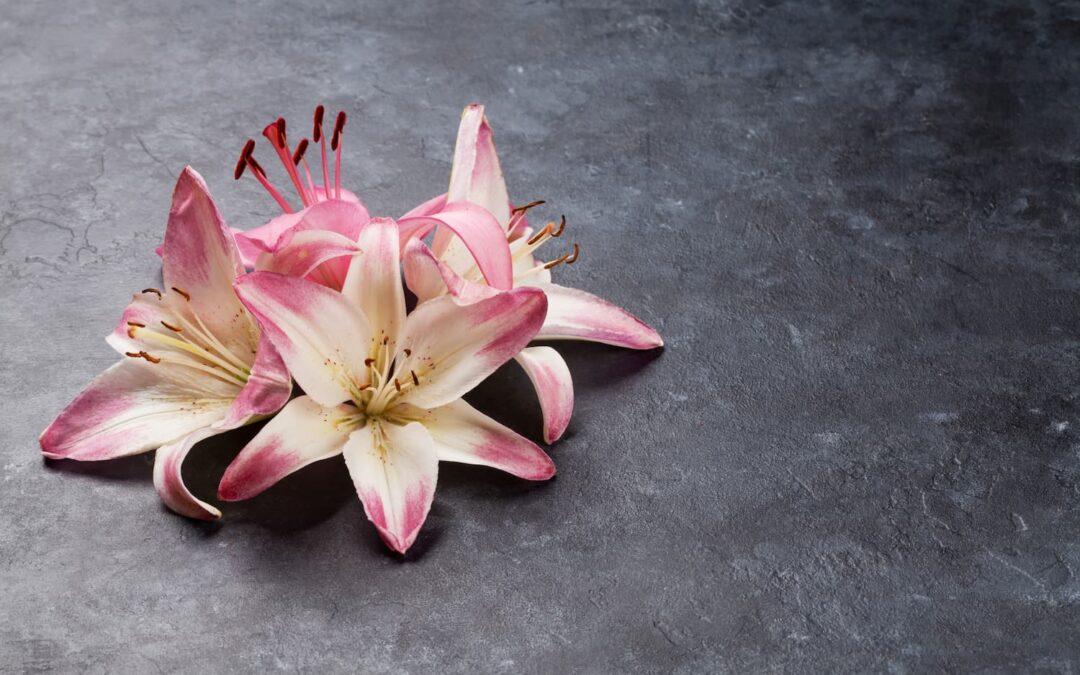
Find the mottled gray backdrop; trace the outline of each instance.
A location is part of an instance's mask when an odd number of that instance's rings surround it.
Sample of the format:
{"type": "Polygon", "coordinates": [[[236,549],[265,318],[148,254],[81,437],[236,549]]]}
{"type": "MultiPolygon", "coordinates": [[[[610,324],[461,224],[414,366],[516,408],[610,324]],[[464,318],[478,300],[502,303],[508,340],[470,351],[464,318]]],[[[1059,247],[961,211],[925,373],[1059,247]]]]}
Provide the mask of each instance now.
{"type": "MultiPolygon", "coordinates": [[[[0,472],[0,670],[122,672],[249,670],[407,672],[607,672],[890,671],[1079,672],[1080,529],[1080,8],[1076,3],[789,1],[254,2],[3,0],[0,15],[0,472]],[[567,216],[583,259],[559,277],[628,307],[662,331],[668,347],[652,355],[578,344],[561,346],[577,383],[577,411],[566,438],[551,449],[560,473],[550,484],[532,485],[484,469],[444,466],[431,519],[404,561],[386,552],[365,517],[339,460],[312,466],[250,503],[227,505],[220,527],[191,523],[162,510],[151,484],[149,456],[93,465],[42,462],[36,436],[69,399],[116,357],[102,341],[132,291],[154,284],[171,186],[185,163],[202,171],[232,225],[253,227],[275,211],[253,180],[233,183],[231,169],[243,141],[281,113],[304,127],[316,102],[349,111],[345,182],[378,214],[394,215],[445,188],[459,110],[470,101],[486,102],[513,197],[548,200],[539,217],[567,216]]],[[[507,367],[471,398],[497,418],[538,439],[540,414],[521,373],[507,367]]],[[[206,498],[249,430],[199,447],[184,474],[206,498]]]]}

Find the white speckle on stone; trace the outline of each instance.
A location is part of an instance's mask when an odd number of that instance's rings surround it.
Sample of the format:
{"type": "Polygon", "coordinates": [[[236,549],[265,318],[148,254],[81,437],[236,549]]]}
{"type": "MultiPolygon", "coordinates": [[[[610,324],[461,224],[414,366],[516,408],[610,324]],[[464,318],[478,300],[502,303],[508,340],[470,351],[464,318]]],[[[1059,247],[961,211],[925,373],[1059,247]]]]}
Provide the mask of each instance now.
{"type": "Polygon", "coordinates": [[[958,414],[954,412],[930,412],[932,413],[927,413],[922,416],[925,419],[932,422],[941,424],[956,421],[958,418],[958,414]]]}
{"type": "Polygon", "coordinates": [[[520,65],[519,65],[515,67],[515,71],[519,74],[523,74],[524,72],[524,67],[520,65]]]}
{"type": "Polygon", "coordinates": [[[671,398],[677,402],[684,402],[688,400],[688,396],[684,394],[680,393],[674,392],[669,391],[668,393],[671,398]]]}
{"type": "Polygon", "coordinates": [[[833,445],[837,443],[841,440],[841,436],[838,432],[822,432],[814,434],[815,440],[826,444],[833,445]]]}
{"type": "Polygon", "coordinates": [[[1025,521],[1022,516],[1017,513],[1013,512],[1011,516],[1015,529],[1019,532],[1027,531],[1028,527],[1025,521]]]}
{"type": "Polygon", "coordinates": [[[1069,428],[1069,423],[1066,421],[1062,421],[1058,422],[1054,422],[1052,426],[1056,433],[1061,433],[1069,428]]]}
{"type": "Polygon", "coordinates": [[[801,332],[795,325],[788,323],[787,326],[792,343],[797,349],[803,349],[804,343],[801,332]]]}

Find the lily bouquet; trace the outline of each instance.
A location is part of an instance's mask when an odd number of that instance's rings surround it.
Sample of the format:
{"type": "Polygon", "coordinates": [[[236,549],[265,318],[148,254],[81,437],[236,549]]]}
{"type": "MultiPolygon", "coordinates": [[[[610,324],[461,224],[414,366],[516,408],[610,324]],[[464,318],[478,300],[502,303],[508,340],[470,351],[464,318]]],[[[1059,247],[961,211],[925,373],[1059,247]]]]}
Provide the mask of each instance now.
{"type": "Polygon", "coordinates": [[[539,201],[514,206],[509,197],[483,106],[466,107],[458,132],[448,190],[395,219],[371,216],[356,195],[341,187],[345,113],[338,114],[327,139],[323,106],[316,108],[311,136],[291,145],[283,118],[262,130],[297,195],[290,203],[254,157],[255,141],[246,142],[234,176],[253,175],[284,213],[251,231],[229,229],[201,176],[189,167],[178,178],[161,249],[163,288],[146,288],[135,294],[106,342],[125,357],[93,380],[40,436],[41,451],[48,459],[104,460],[155,450],[154,483],[165,505],[183,516],[212,521],[222,513],[185,487],[180,468],[190,449],[202,439],[246,424],[271,418],[224,472],[217,494],[223,502],[251,498],[310,463],[342,455],[366,513],[388,547],[403,554],[413,543],[432,503],[440,460],[490,466],[526,480],[546,480],[556,471],[544,449],[467,404],[461,397],[511,358],[525,370],[540,402],[544,443],[553,444],[568,427],[574,399],[570,370],[554,348],[529,345],[535,340],[588,340],[639,350],[662,346],[658,333],[629,313],[586,292],[552,283],[552,269],[579,259],[577,243],[546,263],[534,256],[540,247],[565,234],[565,219],[534,230],[526,215],[539,201]],[[408,312],[403,281],[417,300],[408,312]],[[307,161],[309,148],[318,148],[318,161],[307,161]]]}

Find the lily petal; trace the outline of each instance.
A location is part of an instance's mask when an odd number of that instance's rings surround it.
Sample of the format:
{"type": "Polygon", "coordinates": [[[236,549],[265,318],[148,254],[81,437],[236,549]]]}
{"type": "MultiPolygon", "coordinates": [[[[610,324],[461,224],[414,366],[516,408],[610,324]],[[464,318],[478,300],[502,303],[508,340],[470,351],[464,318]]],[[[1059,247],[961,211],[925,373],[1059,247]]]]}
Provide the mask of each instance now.
{"type": "MultiPolygon", "coordinates": [[[[259,255],[255,265],[255,270],[275,272],[289,276],[306,277],[318,283],[322,282],[331,288],[335,287],[334,280],[315,272],[318,268],[328,261],[338,258],[351,256],[360,250],[355,240],[333,231],[325,230],[294,231],[287,244],[280,246],[273,252],[264,252],[259,255]]],[[[340,289],[340,279],[336,286],[340,289]]]]}
{"type": "Polygon", "coordinates": [[[554,284],[539,284],[533,287],[544,290],[548,298],[549,306],[546,320],[536,339],[541,340],[571,339],[598,342],[626,348],[644,350],[663,346],[663,341],[657,331],[628,312],[587,292],[554,284]]]}
{"type": "Polygon", "coordinates": [[[373,421],[352,433],[344,448],[344,457],[367,516],[376,527],[387,546],[403,554],[413,543],[430,509],[438,476],[438,461],[430,435],[421,424],[413,422],[403,426],[373,421]]]}
{"type": "Polygon", "coordinates": [[[399,220],[415,217],[428,216],[445,209],[447,202],[447,194],[443,193],[426,201],[409,211],[398,219],[399,220]]]}
{"type": "MultiPolygon", "coordinates": [[[[232,289],[233,280],[245,271],[229,230],[222,218],[201,176],[190,167],[186,167],[177,181],[166,229],[162,261],[165,288],[175,288],[210,331],[230,349],[240,350],[251,346],[250,324],[232,289]]],[[[183,307],[174,308],[183,312],[183,307]]]]}
{"type": "Polygon", "coordinates": [[[449,293],[460,304],[470,304],[496,295],[499,291],[485,284],[480,284],[466,281],[448,265],[437,258],[428,246],[421,240],[413,239],[406,246],[402,256],[405,280],[409,287],[421,302],[449,293]]]}
{"type": "Polygon", "coordinates": [[[541,346],[525,348],[513,357],[525,371],[534,386],[540,403],[544,421],[543,437],[545,443],[550,444],[560,438],[567,428],[573,412],[574,394],[572,379],[568,366],[559,354],[553,348],[541,346]]]}
{"type": "Polygon", "coordinates": [[[509,198],[494,143],[492,130],[484,114],[484,106],[480,104],[470,104],[464,109],[458,131],[447,198],[449,202],[466,201],[479,205],[489,211],[505,230],[510,220],[509,198]]]}
{"type": "Polygon", "coordinates": [[[221,512],[215,507],[195,497],[184,484],[181,473],[182,463],[193,446],[200,441],[219,432],[208,428],[203,428],[192,432],[174,442],[162,446],[156,451],[153,476],[155,486],[162,500],[168,508],[181,515],[189,518],[212,521],[221,518],[221,512]]]}
{"type": "Polygon", "coordinates": [[[399,351],[397,372],[415,375],[419,384],[402,394],[398,400],[424,408],[432,408],[447,404],[467,392],[528,344],[542,324],[546,311],[546,300],[542,292],[533,288],[518,288],[466,306],[459,305],[453,298],[446,296],[419,305],[406,319],[401,345],[409,352],[399,351]]]}
{"type": "Polygon", "coordinates": [[[342,289],[343,296],[357,307],[367,319],[377,341],[388,337],[391,353],[397,343],[399,333],[404,323],[406,311],[399,262],[400,249],[397,224],[390,218],[377,218],[372,220],[360,231],[358,243],[363,252],[353,259],[348,269],[342,289]]]}
{"type": "Polygon", "coordinates": [[[340,454],[349,434],[338,430],[337,424],[343,416],[356,411],[353,406],[343,405],[332,408],[324,408],[308,396],[300,396],[287,404],[245,447],[227,468],[218,489],[219,498],[228,501],[248,499],[262,492],[287,476],[314,462],[340,454]]]}
{"type": "Polygon", "coordinates": [[[202,427],[208,427],[224,418],[236,390],[222,384],[222,391],[207,391],[183,381],[180,367],[127,359],[117,363],[102,373],[66,407],[42,434],[39,440],[43,455],[52,459],[102,460],[142,453],[172,442],[202,427]]]}
{"type": "MultiPolygon", "coordinates": [[[[261,253],[275,251],[282,236],[291,231],[311,215],[312,210],[320,207],[313,217],[320,218],[319,212],[326,208],[320,205],[333,204],[345,205],[339,209],[330,207],[339,211],[339,215],[345,217],[344,222],[354,221],[358,223],[351,237],[354,241],[359,228],[370,218],[368,212],[356,195],[343,189],[341,199],[320,201],[307,209],[275,217],[263,225],[244,231],[232,229],[244,265],[249,268],[254,268],[261,253]]],[[[307,229],[330,229],[344,235],[349,236],[344,226],[326,226],[328,221],[321,221],[318,226],[307,229]]],[[[323,196],[322,188],[316,187],[317,195],[323,196]]]]}
{"type": "Polygon", "coordinates": [[[264,332],[277,349],[292,375],[305,392],[324,407],[332,407],[351,398],[354,390],[368,383],[368,369],[360,367],[367,355],[372,335],[367,319],[338,292],[309,281],[269,272],[254,272],[237,279],[236,290],[245,305],[257,319],[264,332]]]}
{"type": "Polygon", "coordinates": [[[256,356],[246,383],[237,397],[233,400],[226,418],[215,427],[222,430],[237,428],[257,419],[277,412],[288,402],[292,389],[292,378],[282,358],[267,336],[262,333],[257,347],[256,356]]]}
{"type": "Polygon", "coordinates": [[[435,452],[439,460],[486,466],[498,469],[527,480],[545,480],[552,477],[556,470],[553,461],[540,447],[475,409],[463,400],[459,399],[447,405],[424,412],[420,420],[433,439],[435,452]]]}
{"type": "Polygon", "coordinates": [[[401,248],[413,237],[422,238],[435,227],[446,228],[459,237],[471,255],[488,284],[500,290],[507,290],[513,286],[513,266],[509,248],[504,230],[492,214],[483,208],[467,202],[451,202],[440,212],[426,216],[404,217],[398,221],[401,248]]]}

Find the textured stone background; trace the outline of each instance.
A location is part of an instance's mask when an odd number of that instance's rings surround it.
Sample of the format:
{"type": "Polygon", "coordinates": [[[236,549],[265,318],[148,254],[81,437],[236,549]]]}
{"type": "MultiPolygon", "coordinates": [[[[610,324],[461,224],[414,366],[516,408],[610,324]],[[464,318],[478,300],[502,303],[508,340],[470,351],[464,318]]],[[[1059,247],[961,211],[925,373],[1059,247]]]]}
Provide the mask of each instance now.
{"type": "MultiPolygon", "coordinates": [[[[1080,7],[1036,2],[648,2],[278,3],[43,1],[4,4],[0,19],[0,367],[5,395],[0,401],[0,669],[135,672],[187,670],[585,671],[1079,671],[1080,528],[1080,163],[1080,7]],[[230,173],[241,143],[280,113],[304,126],[315,103],[349,110],[346,181],[376,213],[392,215],[444,189],[460,107],[486,101],[514,197],[550,201],[543,217],[567,214],[584,259],[560,277],[629,307],[662,330],[669,346],[656,355],[579,344],[560,346],[576,376],[579,403],[567,438],[552,449],[561,474],[550,485],[531,485],[482,469],[445,466],[428,526],[405,561],[384,552],[337,460],[309,468],[252,502],[226,506],[221,527],[190,523],[161,509],[150,481],[150,457],[92,465],[42,462],[35,437],[76,392],[116,358],[102,341],[132,291],[157,281],[159,242],[173,182],[186,162],[203,172],[232,225],[252,227],[274,211],[253,181],[233,182],[230,173]]],[[[536,439],[540,416],[522,375],[506,368],[471,398],[484,409],[536,439]]],[[[205,497],[250,430],[199,447],[185,473],[205,497]]]]}

